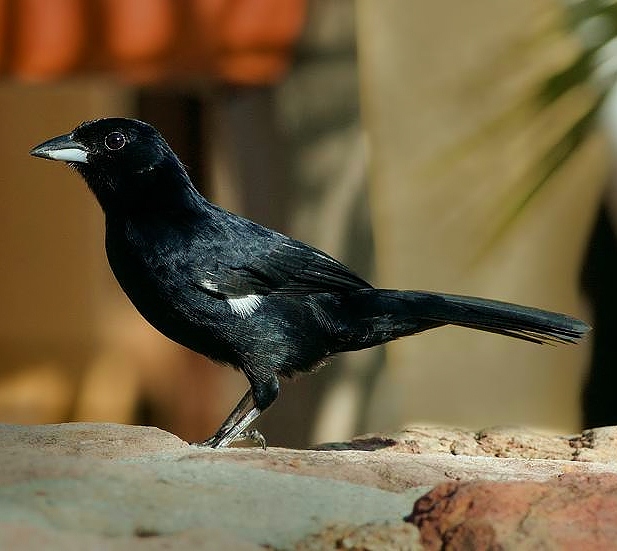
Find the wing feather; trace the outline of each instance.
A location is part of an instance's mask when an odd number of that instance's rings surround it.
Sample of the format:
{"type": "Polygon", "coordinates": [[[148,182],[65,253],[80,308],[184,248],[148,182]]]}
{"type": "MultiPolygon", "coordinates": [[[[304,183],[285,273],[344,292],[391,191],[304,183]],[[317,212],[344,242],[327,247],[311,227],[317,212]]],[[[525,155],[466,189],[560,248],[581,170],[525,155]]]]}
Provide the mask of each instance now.
{"type": "Polygon", "coordinates": [[[281,235],[272,233],[277,239],[269,239],[260,243],[253,243],[248,251],[234,251],[230,259],[219,255],[213,267],[210,262],[208,269],[202,271],[197,268],[197,283],[206,291],[227,297],[276,294],[297,295],[316,293],[337,293],[371,287],[371,285],[355,274],[345,266],[330,256],[309,246],[281,235]]]}

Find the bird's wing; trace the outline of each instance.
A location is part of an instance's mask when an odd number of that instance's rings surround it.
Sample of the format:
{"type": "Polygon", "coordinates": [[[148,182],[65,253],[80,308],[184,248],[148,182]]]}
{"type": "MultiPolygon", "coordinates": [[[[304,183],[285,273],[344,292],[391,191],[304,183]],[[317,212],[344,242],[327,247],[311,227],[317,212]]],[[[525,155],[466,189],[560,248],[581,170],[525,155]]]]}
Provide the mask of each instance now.
{"type": "Polygon", "coordinates": [[[204,290],[227,297],[240,297],[250,295],[284,294],[299,295],[311,293],[340,292],[371,287],[369,283],[363,280],[338,261],[324,253],[300,242],[281,236],[281,239],[256,240],[242,250],[227,250],[225,255],[221,254],[214,262],[210,261],[207,269],[197,269],[196,282],[204,290]]]}

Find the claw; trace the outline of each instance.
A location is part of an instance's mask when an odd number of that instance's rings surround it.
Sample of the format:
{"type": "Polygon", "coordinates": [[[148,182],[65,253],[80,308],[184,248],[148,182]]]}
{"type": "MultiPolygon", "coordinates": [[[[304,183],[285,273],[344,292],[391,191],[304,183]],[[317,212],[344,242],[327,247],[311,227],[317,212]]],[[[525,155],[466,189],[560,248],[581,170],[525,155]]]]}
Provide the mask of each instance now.
{"type": "MultiPolygon", "coordinates": [[[[266,448],[266,441],[264,436],[260,432],[255,429],[251,429],[242,432],[233,439],[233,442],[242,441],[250,441],[265,450],[266,448]]],[[[216,449],[224,447],[220,445],[222,437],[215,435],[202,442],[191,443],[193,446],[207,448],[216,449]]]]}
{"type": "Polygon", "coordinates": [[[266,441],[264,437],[260,432],[255,429],[251,429],[241,433],[237,436],[236,441],[241,440],[251,441],[260,447],[264,450],[266,449],[266,441]]]}
{"type": "Polygon", "coordinates": [[[213,436],[202,442],[194,442],[190,444],[193,446],[206,448],[210,448],[214,449],[217,448],[217,439],[213,436]]]}

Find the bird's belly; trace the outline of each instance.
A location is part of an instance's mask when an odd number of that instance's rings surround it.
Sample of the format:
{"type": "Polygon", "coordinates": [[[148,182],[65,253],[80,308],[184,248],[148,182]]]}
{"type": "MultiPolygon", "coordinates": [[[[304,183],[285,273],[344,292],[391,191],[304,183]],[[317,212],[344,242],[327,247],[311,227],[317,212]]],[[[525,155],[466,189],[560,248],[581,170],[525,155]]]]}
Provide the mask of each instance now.
{"type": "Polygon", "coordinates": [[[190,284],[182,275],[163,268],[155,269],[145,268],[137,264],[115,263],[110,259],[110,265],[119,284],[134,306],[149,323],[168,338],[190,349],[222,362],[234,363],[234,358],[221,336],[216,320],[225,315],[224,306],[220,301],[202,292],[190,284]]]}
{"type": "Polygon", "coordinates": [[[175,270],[167,264],[155,267],[139,262],[114,262],[108,250],[108,255],[112,269],[119,283],[135,307],[150,324],[170,339],[210,358],[243,369],[270,369],[290,376],[293,372],[310,370],[333,350],[329,336],[320,324],[315,321],[313,311],[301,297],[265,296],[255,310],[248,313],[238,309],[234,310],[225,298],[212,296],[186,278],[184,270],[175,270]]]}

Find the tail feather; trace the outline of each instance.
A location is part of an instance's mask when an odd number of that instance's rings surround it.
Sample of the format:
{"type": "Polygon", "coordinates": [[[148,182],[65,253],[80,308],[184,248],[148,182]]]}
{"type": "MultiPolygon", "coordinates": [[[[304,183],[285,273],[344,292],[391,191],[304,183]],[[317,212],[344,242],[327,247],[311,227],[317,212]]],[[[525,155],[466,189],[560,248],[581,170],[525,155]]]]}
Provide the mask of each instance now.
{"type": "Polygon", "coordinates": [[[561,343],[577,343],[591,328],[584,322],[568,315],[505,302],[480,298],[427,292],[415,292],[412,301],[426,304],[423,316],[427,319],[496,333],[538,343],[556,342],[561,343]]]}
{"type": "MultiPolygon", "coordinates": [[[[380,307],[374,309],[373,327],[378,331],[384,329],[382,342],[444,325],[457,325],[513,337],[535,343],[576,343],[591,329],[585,322],[564,314],[493,300],[473,297],[421,291],[382,290],[371,290],[380,307]],[[386,338],[389,330],[390,336],[386,338]]],[[[374,308],[375,304],[372,300],[367,300],[364,305],[372,303],[374,308]]]]}

